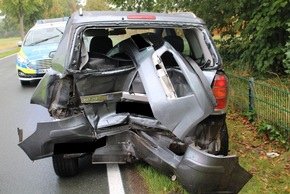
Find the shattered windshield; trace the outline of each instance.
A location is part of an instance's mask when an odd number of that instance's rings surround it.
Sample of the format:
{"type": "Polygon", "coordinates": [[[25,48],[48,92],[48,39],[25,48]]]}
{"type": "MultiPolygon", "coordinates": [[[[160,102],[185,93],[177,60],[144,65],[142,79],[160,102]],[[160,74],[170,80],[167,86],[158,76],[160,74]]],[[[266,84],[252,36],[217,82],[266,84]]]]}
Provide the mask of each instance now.
{"type": "Polygon", "coordinates": [[[55,27],[39,28],[30,30],[27,35],[24,44],[24,46],[31,46],[43,44],[58,43],[59,43],[63,33],[65,27],[64,26],[62,27],[55,27]]]}

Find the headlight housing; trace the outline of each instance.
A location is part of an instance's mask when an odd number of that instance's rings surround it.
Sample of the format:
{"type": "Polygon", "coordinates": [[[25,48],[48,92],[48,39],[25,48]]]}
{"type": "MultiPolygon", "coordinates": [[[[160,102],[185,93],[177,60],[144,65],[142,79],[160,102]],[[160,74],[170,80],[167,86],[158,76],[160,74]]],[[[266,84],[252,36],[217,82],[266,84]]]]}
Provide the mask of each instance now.
{"type": "Polygon", "coordinates": [[[17,61],[22,64],[27,64],[28,63],[28,59],[20,54],[17,54],[17,61]]]}

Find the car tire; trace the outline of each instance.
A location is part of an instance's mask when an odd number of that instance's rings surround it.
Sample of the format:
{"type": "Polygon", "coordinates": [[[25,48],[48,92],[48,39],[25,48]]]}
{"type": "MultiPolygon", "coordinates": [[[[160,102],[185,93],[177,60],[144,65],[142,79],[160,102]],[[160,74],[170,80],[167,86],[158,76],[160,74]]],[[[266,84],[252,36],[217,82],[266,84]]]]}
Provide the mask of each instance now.
{"type": "Polygon", "coordinates": [[[226,156],[228,155],[229,147],[229,143],[228,130],[227,125],[228,124],[224,123],[219,133],[220,133],[220,150],[215,154],[218,155],[222,155],[226,156]]]}
{"type": "Polygon", "coordinates": [[[62,177],[70,177],[76,175],[78,172],[78,159],[77,157],[71,158],[65,158],[64,155],[56,155],[52,156],[52,159],[54,170],[57,176],[62,177]]]}
{"type": "Polygon", "coordinates": [[[30,82],[28,81],[21,81],[23,80],[20,81],[22,86],[25,86],[30,84],[30,82]]]}

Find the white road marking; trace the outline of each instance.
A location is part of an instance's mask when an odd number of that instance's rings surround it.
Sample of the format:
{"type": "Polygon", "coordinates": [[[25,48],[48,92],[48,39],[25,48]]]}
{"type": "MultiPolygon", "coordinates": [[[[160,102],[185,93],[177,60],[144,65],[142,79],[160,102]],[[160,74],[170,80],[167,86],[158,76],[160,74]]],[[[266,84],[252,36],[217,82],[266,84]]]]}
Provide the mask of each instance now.
{"type": "MultiPolygon", "coordinates": [[[[13,54],[2,58],[0,58],[0,62],[1,61],[14,56],[15,55],[16,57],[16,54],[13,54]]],[[[15,62],[16,62],[16,61],[15,60],[15,62]]]]}
{"type": "Polygon", "coordinates": [[[107,164],[107,172],[109,187],[109,193],[112,194],[125,194],[123,186],[123,184],[122,180],[121,175],[118,164],[107,164]]]}

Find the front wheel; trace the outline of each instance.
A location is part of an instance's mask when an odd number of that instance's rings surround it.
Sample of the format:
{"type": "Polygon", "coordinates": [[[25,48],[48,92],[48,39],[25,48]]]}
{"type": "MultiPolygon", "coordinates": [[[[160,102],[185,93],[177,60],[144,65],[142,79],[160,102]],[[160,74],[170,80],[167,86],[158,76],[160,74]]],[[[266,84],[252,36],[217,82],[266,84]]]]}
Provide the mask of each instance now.
{"type": "Polygon", "coordinates": [[[71,158],[65,158],[64,155],[54,155],[53,154],[52,159],[54,170],[57,176],[62,177],[70,177],[76,175],[78,172],[78,159],[77,157],[71,158]]]}

